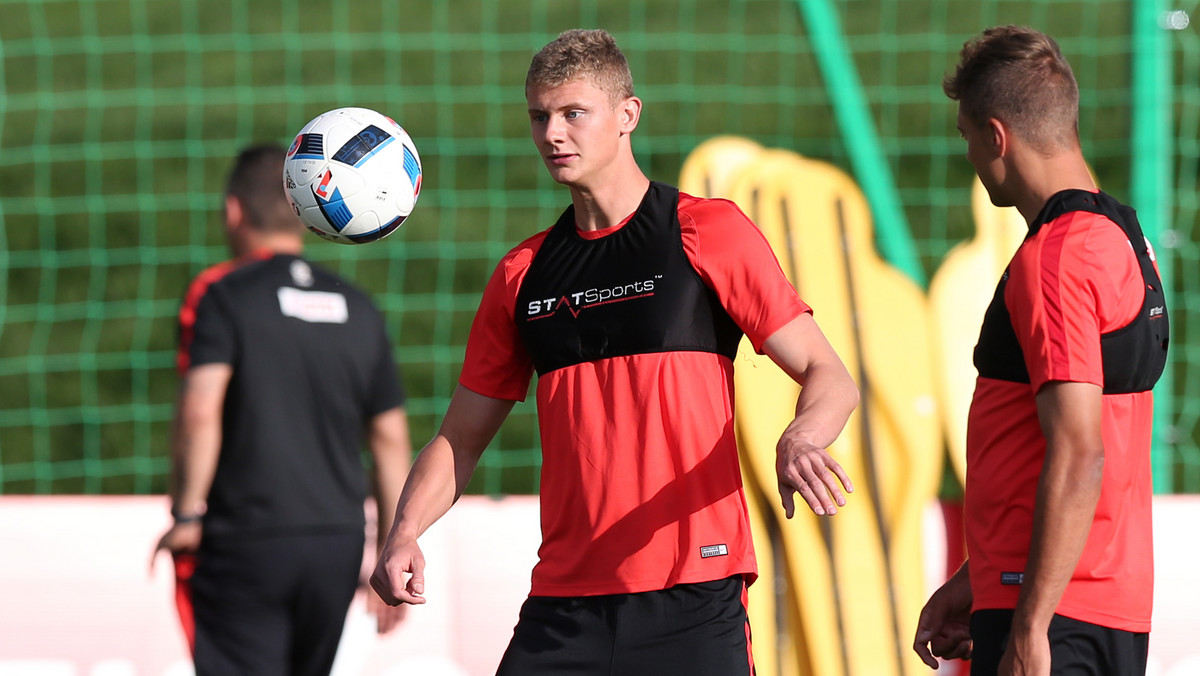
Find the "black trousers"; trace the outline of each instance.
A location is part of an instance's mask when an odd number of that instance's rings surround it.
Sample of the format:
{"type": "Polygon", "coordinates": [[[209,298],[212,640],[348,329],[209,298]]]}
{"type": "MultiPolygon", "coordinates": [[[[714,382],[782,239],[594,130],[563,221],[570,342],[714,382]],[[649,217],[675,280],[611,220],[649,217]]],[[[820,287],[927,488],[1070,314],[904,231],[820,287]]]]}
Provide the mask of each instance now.
{"type": "Polygon", "coordinates": [[[195,667],[197,676],[326,676],[331,670],[348,609],[356,589],[364,547],[364,532],[262,537],[242,540],[205,540],[197,556],[195,572],[190,581],[195,625],[195,667]]]}
{"type": "Polygon", "coordinates": [[[581,676],[665,676],[673,673],[694,676],[748,676],[754,673],[750,648],[749,626],[745,608],[743,579],[740,575],[711,582],[683,584],[659,591],[586,597],[529,597],[522,607],[514,635],[497,671],[498,676],[564,675],[581,676]]]}
{"type": "MultiPolygon", "coordinates": [[[[1051,651],[1051,673],[1055,676],[1145,676],[1148,657],[1148,633],[1136,633],[1100,626],[1055,614],[1048,632],[1051,651]]],[[[1013,616],[1013,610],[978,610],[971,616],[971,634],[973,645],[971,663],[971,676],[994,676],[1007,645],[1013,616]]]]}

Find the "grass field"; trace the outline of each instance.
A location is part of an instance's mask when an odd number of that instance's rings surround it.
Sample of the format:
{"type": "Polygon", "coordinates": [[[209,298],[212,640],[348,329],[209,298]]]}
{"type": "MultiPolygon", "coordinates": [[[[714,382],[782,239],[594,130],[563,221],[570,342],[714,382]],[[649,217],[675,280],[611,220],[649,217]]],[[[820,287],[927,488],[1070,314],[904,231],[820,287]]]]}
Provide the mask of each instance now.
{"type": "MultiPolygon", "coordinates": [[[[388,317],[410,394],[414,441],[431,436],[455,382],[470,320],[493,262],[519,240],[549,225],[569,198],[547,178],[529,142],[522,86],[531,53],[566,27],[605,27],[618,36],[646,106],[634,149],[651,177],[673,182],[689,149],[714,134],[734,133],[850,168],[848,153],[796,1],[493,2],[399,3],[96,0],[76,2],[3,2],[0,26],[0,267],[0,493],[156,493],[165,490],[168,427],[174,394],[174,315],[188,278],[225,256],[218,223],[221,186],[232,155],[248,141],[288,142],[305,121],[324,110],[349,105],[377,108],[401,122],[414,138],[424,158],[424,187],[417,209],[402,230],[378,244],[349,248],[311,239],[308,252],[374,293],[388,317]]],[[[1130,4],[1126,2],[986,2],[843,0],[836,7],[926,274],[947,250],[972,232],[967,197],[972,173],[954,128],[954,107],[940,93],[940,80],[965,38],[994,23],[1030,23],[1058,37],[1074,66],[1084,95],[1080,134],[1102,186],[1121,198],[1130,183],[1130,4]]],[[[1180,167],[1192,163],[1191,194],[1180,191],[1177,346],[1186,346],[1175,365],[1181,393],[1179,462],[1200,468],[1194,439],[1200,396],[1188,379],[1200,361],[1185,332],[1198,310],[1195,173],[1198,88],[1194,27],[1175,37],[1180,167]]],[[[515,410],[468,490],[492,494],[536,491],[537,441],[532,405],[515,410]]]]}

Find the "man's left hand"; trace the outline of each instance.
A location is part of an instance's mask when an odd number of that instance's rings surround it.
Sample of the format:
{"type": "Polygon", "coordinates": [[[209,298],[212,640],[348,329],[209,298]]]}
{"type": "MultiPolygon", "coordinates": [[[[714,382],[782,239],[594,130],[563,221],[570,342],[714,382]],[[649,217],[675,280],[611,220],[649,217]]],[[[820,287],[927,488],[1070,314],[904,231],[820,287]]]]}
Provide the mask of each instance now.
{"type": "Polygon", "coordinates": [[[810,443],[793,439],[786,433],[777,446],[777,466],[778,486],[786,517],[792,518],[795,511],[795,493],[799,493],[816,515],[835,515],[838,507],[847,504],[841,488],[848,493],[854,490],[852,483],[840,464],[835,461],[826,450],[810,443]]]}
{"type": "Polygon", "coordinates": [[[1023,636],[1014,632],[1007,648],[1001,659],[997,672],[998,676],[1049,676],[1051,672],[1051,653],[1048,636],[1044,632],[1037,636],[1023,636]]]}

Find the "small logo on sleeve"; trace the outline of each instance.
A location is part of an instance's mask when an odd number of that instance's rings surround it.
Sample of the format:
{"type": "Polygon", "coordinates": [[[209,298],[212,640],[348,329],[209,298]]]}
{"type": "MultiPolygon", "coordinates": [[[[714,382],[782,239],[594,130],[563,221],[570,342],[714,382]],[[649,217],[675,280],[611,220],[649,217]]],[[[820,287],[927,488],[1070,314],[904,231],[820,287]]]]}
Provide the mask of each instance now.
{"type": "Polygon", "coordinates": [[[1021,585],[1023,582],[1024,572],[1001,572],[1001,584],[1007,586],[1021,585]]]}
{"type": "Polygon", "coordinates": [[[701,558],[708,558],[720,556],[727,556],[729,552],[727,546],[724,544],[719,544],[715,545],[703,546],[700,549],[701,558]]]}

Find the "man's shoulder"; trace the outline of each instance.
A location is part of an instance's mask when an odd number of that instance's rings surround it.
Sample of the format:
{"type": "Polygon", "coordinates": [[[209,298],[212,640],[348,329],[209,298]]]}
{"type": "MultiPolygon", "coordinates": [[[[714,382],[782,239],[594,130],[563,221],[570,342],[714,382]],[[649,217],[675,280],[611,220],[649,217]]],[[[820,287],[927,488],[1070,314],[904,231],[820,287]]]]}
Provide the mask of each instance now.
{"type": "Polygon", "coordinates": [[[1044,225],[1018,251],[1017,256],[1024,258],[1036,257],[1040,265],[1069,266],[1087,269],[1105,269],[1113,265],[1136,264],[1136,257],[1130,240],[1120,225],[1105,214],[1086,211],[1069,211],[1058,216],[1044,225]]]}
{"type": "Polygon", "coordinates": [[[700,225],[706,224],[710,222],[723,222],[727,219],[732,218],[749,221],[738,205],[729,199],[721,198],[706,198],[694,196],[680,191],[678,210],[681,217],[686,217],[700,225]]]}
{"type": "Polygon", "coordinates": [[[195,307],[213,285],[221,281],[238,268],[238,261],[234,258],[210,266],[192,278],[185,293],[184,300],[184,305],[188,307],[195,307]]]}
{"type": "Polygon", "coordinates": [[[253,270],[270,262],[274,257],[264,251],[257,251],[242,256],[224,261],[207,268],[194,279],[192,286],[201,286],[215,288],[241,283],[253,270]]]}
{"type": "Polygon", "coordinates": [[[511,272],[528,267],[534,257],[540,249],[552,227],[541,231],[527,238],[508,251],[499,261],[497,268],[511,272]]]}

